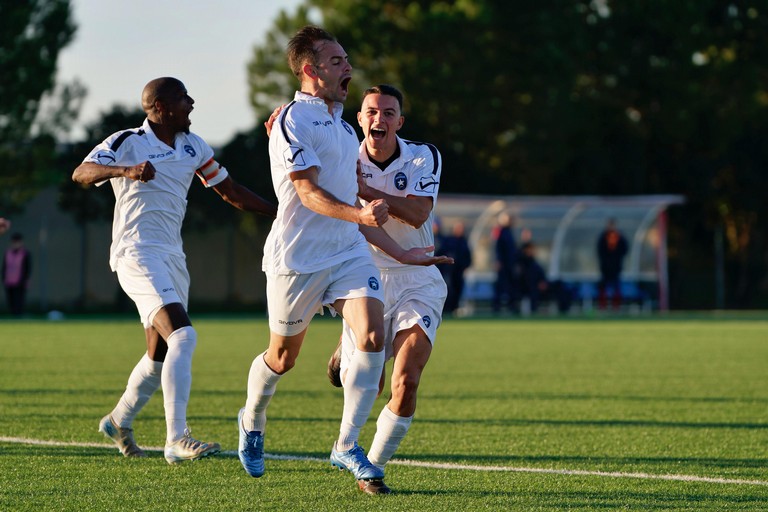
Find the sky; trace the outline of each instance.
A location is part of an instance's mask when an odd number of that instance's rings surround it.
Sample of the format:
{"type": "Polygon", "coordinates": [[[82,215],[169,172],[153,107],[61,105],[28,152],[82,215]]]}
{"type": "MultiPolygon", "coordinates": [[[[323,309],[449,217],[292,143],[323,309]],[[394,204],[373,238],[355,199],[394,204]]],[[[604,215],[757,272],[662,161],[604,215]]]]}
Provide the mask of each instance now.
{"type": "Polygon", "coordinates": [[[257,124],[248,99],[246,68],[254,46],[261,43],[281,9],[292,13],[302,0],[219,0],[215,1],[147,0],[116,1],[92,0],[71,0],[77,30],[73,42],[59,54],[57,81],[68,82],[76,77],[88,90],[77,124],[69,137],[77,141],[83,134],[82,127],[95,121],[115,104],[139,108],[141,92],[147,81],[162,76],[173,76],[182,80],[196,103],[191,118],[193,131],[204,138],[210,145],[220,145],[229,141],[237,132],[249,129],[257,124]]]}

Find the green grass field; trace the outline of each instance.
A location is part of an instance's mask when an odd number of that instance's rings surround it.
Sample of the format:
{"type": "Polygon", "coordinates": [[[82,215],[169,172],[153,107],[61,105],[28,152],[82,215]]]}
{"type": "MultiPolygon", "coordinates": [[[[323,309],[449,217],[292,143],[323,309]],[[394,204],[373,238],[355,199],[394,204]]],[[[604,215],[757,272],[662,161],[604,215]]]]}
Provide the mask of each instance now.
{"type": "MultiPolygon", "coordinates": [[[[768,321],[761,319],[661,319],[511,320],[446,320],[421,385],[416,419],[386,475],[393,495],[372,497],[358,491],[351,476],[333,469],[327,459],[340,420],[342,393],[327,383],[324,366],[338,338],[338,321],[315,319],[296,368],[283,379],[269,409],[267,474],[258,480],[246,476],[237,459],[236,411],[244,404],[247,373],[253,357],[267,346],[267,325],[262,319],[196,320],[199,335],[189,419],[195,437],[222,442],[223,453],[195,463],[169,466],[157,450],[144,460],[124,459],[97,430],[98,423],[120,397],[131,369],[143,352],[143,334],[136,320],[0,321],[0,510],[166,510],[329,510],[471,511],[476,510],[718,510],[768,510],[768,321]]],[[[152,448],[163,446],[165,431],[161,397],[158,393],[134,423],[138,444],[152,448]]],[[[367,448],[373,435],[375,416],[363,432],[361,444],[367,448]]],[[[386,401],[383,395],[374,408],[374,417],[386,401]]]]}

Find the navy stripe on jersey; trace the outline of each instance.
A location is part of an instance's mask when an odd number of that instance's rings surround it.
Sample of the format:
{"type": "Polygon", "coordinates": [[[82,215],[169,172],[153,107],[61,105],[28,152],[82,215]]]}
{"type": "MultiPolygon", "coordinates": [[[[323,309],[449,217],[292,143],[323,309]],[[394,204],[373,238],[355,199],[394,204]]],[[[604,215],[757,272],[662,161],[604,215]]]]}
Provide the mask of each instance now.
{"type": "Polygon", "coordinates": [[[110,148],[113,151],[117,151],[119,148],[128,137],[132,135],[144,135],[144,130],[139,128],[138,132],[128,131],[122,133],[112,144],[110,148]]]}
{"type": "Polygon", "coordinates": [[[432,154],[433,158],[433,168],[432,175],[437,174],[438,170],[439,160],[439,154],[437,148],[433,145],[429,143],[418,142],[402,139],[406,144],[420,146],[427,146],[430,150],[432,154]]]}
{"type": "Polygon", "coordinates": [[[289,145],[294,145],[293,141],[289,138],[285,124],[288,111],[296,102],[295,99],[285,107],[285,111],[281,117],[280,126],[284,137],[289,145]]]}

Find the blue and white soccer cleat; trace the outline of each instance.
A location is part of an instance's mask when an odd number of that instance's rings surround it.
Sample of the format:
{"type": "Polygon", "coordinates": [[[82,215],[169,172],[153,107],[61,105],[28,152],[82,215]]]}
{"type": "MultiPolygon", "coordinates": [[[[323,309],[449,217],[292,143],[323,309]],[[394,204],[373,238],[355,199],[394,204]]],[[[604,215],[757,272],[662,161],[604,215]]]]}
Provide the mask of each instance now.
{"type": "Polygon", "coordinates": [[[384,478],[384,471],[371,463],[366,456],[363,449],[356,443],[352,449],[342,452],[336,450],[336,444],[335,442],[330,457],[331,464],[341,470],[346,470],[352,473],[357,480],[371,480],[384,478]]]}
{"type": "Polygon", "coordinates": [[[244,408],[239,410],[238,419],[239,440],[238,449],[238,457],[247,474],[255,478],[262,476],[265,472],[264,457],[264,435],[259,431],[246,431],[243,426],[242,419],[244,412],[244,408]]]}

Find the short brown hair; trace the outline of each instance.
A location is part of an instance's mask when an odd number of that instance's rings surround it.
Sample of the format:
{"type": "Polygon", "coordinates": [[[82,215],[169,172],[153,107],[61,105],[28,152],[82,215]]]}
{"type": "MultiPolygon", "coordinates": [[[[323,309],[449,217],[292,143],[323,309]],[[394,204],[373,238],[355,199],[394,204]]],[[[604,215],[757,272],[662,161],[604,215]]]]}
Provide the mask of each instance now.
{"type": "Polygon", "coordinates": [[[302,68],[304,63],[308,61],[314,64],[317,62],[317,52],[314,45],[318,41],[324,41],[337,42],[336,38],[326,30],[315,26],[308,25],[302,28],[289,40],[287,48],[287,56],[289,66],[296,77],[301,81],[302,68]]]}

